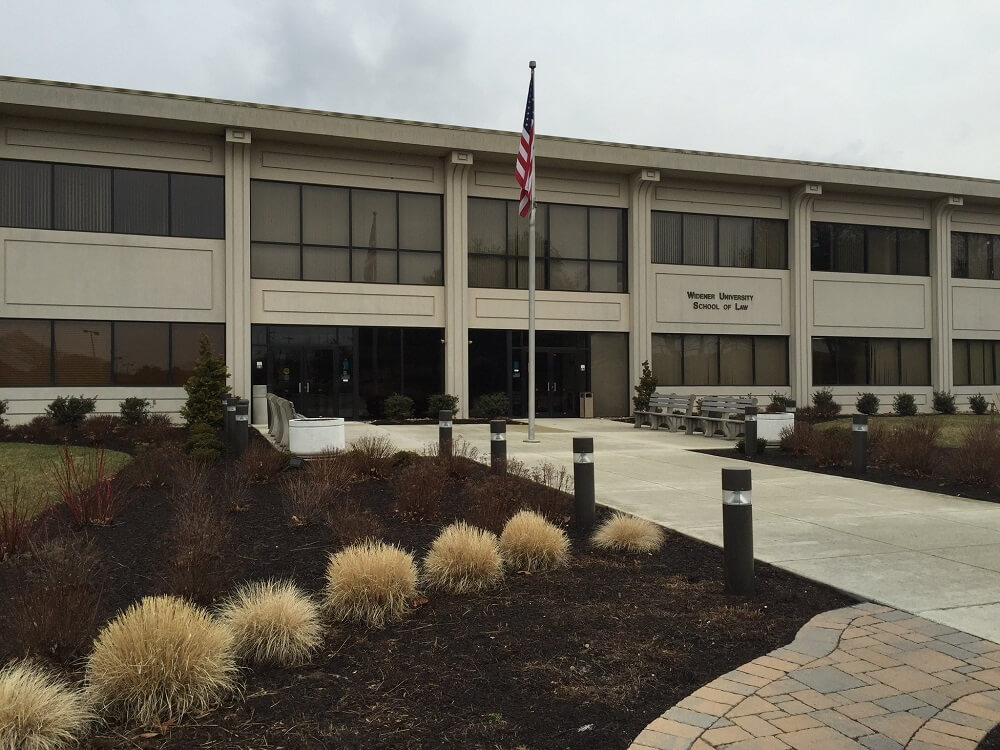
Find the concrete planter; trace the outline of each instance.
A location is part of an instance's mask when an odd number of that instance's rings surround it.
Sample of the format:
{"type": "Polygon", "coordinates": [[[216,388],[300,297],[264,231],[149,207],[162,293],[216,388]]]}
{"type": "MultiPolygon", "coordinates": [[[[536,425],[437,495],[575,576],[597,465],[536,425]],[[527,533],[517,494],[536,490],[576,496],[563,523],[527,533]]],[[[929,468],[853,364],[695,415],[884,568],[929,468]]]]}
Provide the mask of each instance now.
{"type": "Polygon", "coordinates": [[[788,412],[782,413],[761,413],[757,415],[757,434],[758,438],[764,438],[770,443],[778,443],[780,439],[780,433],[785,427],[794,428],[794,413],[788,412]]]}
{"type": "Polygon", "coordinates": [[[289,420],[289,451],[296,456],[313,456],[332,451],[344,450],[346,445],[344,418],[297,418],[289,420]]]}

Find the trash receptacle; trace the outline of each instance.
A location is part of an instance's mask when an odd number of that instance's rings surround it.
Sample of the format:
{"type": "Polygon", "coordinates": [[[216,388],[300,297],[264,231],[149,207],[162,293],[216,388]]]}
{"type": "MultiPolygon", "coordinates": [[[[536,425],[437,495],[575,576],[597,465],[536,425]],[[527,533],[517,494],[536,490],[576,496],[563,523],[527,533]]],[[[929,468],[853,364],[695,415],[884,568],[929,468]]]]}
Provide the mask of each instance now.
{"type": "Polygon", "coordinates": [[[580,392],[579,414],[581,418],[593,418],[593,392],[580,392]]]}

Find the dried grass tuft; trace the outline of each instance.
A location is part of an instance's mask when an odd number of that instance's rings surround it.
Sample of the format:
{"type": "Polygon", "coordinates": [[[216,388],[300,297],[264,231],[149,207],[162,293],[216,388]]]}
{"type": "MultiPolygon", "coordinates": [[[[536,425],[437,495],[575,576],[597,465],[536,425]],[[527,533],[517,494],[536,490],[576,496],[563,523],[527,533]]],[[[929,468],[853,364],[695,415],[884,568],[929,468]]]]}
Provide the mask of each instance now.
{"type": "Polygon", "coordinates": [[[336,619],[357,621],[372,627],[382,628],[388,622],[401,619],[410,603],[417,595],[416,585],[418,574],[413,555],[395,546],[372,540],[367,540],[347,547],[330,556],[327,569],[326,606],[336,619]]]}
{"type": "Polygon", "coordinates": [[[58,750],[76,745],[86,732],[93,716],[82,693],[72,688],[66,683],[29,663],[15,662],[0,669],[0,750],[58,750]]]}
{"type": "Polygon", "coordinates": [[[558,568],[567,565],[570,557],[570,542],[565,532],[545,519],[542,515],[534,511],[524,510],[514,515],[505,526],[499,540],[500,551],[505,563],[518,570],[534,571],[558,568]]]}
{"type": "Polygon", "coordinates": [[[237,674],[233,645],[234,637],[226,626],[216,621],[204,610],[174,596],[153,596],[135,603],[107,624],[99,634],[86,666],[89,695],[106,712],[144,727],[179,719],[188,713],[207,711],[236,689],[235,679],[237,674]]]}
{"type": "Polygon", "coordinates": [[[431,587],[448,592],[459,594],[488,589],[497,585],[503,578],[503,561],[500,555],[497,536],[491,532],[471,526],[462,521],[447,525],[433,542],[424,562],[424,578],[431,587]]]}
{"type": "Polygon", "coordinates": [[[616,513],[602,523],[592,536],[593,546],[603,549],[631,552],[655,552],[662,546],[664,539],[663,528],[649,520],[621,513],[616,513]]]}
{"type": "Polygon", "coordinates": [[[322,627],[319,607],[309,596],[289,581],[269,580],[245,583],[230,597],[223,602],[218,611],[219,618],[231,631],[235,639],[234,647],[238,656],[253,664],[297,665],[306,662],[322,642],[322,627]]]}

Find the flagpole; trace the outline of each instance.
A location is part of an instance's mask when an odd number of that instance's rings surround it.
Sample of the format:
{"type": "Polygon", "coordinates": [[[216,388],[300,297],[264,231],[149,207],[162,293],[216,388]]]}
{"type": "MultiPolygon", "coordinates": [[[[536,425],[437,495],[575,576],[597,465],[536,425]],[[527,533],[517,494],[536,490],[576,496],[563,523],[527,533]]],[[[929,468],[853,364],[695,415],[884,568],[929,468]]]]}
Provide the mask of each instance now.
{"type": "MultiPolygon", "coordinates": [[[[532,182],[531,205],[529,219],[528,318],[528,405],[529,419],[528,436],[525,442],[538,443],[535,434],[536,390],[535,321],[536,285],[536,253],[535,230],[536,216],[535,193],[535,163],[532,155],[532,170],[530,178],[532,182]]],[[[536,62],[533,60],[528,63],[531,70],[531,86],[533,92],[533,87],[536,62]]],[[[537,136],[537,125],[534,131],[537,136]]]]}

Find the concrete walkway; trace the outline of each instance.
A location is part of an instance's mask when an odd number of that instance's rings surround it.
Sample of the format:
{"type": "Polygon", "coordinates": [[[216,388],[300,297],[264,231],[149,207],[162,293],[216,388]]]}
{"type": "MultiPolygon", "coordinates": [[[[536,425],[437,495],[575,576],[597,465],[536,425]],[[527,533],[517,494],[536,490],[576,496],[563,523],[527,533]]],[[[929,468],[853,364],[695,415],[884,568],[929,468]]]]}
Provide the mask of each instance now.
{"type": "MultiPolygon", "coordinates": [[[[752,467],[756,558],[870,600],[1000,643],[1000,505],[807,472],[761,465],[752,467]]],[[[591,435],[595,438],[596,486],[598,502],[650,519],[695,538],[721,545],[721,467],[748,465],[691,451],[726,445],[721,440],[652,430],[606,420],[538,420],[538,444],[523,443],[527,427],[509,426],[508,454],[527,463],[551,462],[572,471],[572,436],[591,435]]],[[[434,425],[378,427],[348,422],[348,441],[367,433],[387,434],[400,449],[417,449],[436,441],[437,429],[434,425]]],[[[455,425],[454,433],[488,454],[489,436],[486,425],[455,425]]]]}
{"type": "Polygon", "coordinates": [[[870,603],[818,615],[799,631],[795,641],[714,680],[655,719],[639,735],[629,750],[780,750],[791,748],[798,750],[973,750],[1000,718],[1000,645],[894,609],[870,603]]]}

